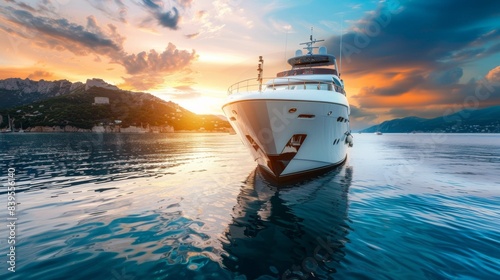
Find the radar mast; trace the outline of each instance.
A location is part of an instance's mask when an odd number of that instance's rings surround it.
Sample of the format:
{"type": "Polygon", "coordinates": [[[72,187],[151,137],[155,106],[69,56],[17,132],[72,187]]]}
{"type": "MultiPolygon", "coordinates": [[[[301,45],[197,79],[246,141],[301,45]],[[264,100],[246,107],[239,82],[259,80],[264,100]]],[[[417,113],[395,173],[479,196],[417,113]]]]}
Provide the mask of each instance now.
{"type": "Polygon", "coordinates": [[[313,43],[314,44],[318,42],[322,42],[325,40],[319,40],[313,39],[313,29],[311,26],[311,30],[310,41],[308,42],[300,43],[300,45],[305,45],[307,46],[302,49],[306,49],[308,51],[307,53],[308,55],[312,55],[313,53],[313,49],[317,49],[319,47],[313,47],[313,43]]]}

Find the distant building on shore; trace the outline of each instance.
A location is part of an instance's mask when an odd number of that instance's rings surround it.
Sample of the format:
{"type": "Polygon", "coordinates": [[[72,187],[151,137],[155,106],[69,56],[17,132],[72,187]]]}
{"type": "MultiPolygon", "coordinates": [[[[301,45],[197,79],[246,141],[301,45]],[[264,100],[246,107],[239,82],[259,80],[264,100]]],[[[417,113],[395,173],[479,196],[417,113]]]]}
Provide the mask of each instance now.
{"type": "Polygon", "coordinates": [[[96,97],[95,96],[93,105],[98,105],[109,104],[109,98],[107,97],[96,97]]]}

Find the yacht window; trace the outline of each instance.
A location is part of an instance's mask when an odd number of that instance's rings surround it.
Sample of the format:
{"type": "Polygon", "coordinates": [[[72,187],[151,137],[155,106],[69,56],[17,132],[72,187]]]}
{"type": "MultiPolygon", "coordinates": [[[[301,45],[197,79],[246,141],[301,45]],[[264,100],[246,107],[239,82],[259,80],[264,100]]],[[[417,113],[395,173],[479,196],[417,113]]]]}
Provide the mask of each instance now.
{"type": "Polygon", "coordinates": [[[312,90],[316,90],[333,91],[334,85],[331,83],[310,82],[308,83],[300,83],[286,84],[274,85],[270,84],[266,86],[265,90],[305,90],[303,89],[312,90]]]}
{"type": "Polygon", "coordinates": [[[318,88],[320,90],[327,90],[325,91],[329,90],[329,86],[330,85],[326,84],[323,83],[319,85],[318,88]]]}
{"type": "Polygon", "coordinates": [[[289,89],[289,86],[287,85],[268,85],[265,90],[284,90],[289,89]]]}

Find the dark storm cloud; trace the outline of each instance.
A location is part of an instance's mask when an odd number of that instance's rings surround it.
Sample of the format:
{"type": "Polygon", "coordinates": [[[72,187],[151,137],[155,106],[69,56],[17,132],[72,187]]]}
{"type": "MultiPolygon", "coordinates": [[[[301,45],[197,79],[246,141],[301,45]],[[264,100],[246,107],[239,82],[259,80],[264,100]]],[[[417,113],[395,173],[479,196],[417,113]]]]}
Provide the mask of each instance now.
{"type": "Polygon", "coordinates": [[[463,69],[459,67],[455,67],[448,70],[439,72],[439,71],[434,72],[429,76],[434,77],[434,80],[437,85],[449,85],[456,84],[463,75],[463,69]]]}
{"type": "Polygon", "coordinates": [[[401,81],[390,86],[384,87],[379,93],[379,95],[384,96],[396,96],[401,95],[415,88],[419,87],[425,80],[421,73],[417,71],[414,71],[408,74],[407,73],[407,77],[401,81]]]}
{"type": "Polygon", "coordinates": [[[350,108],[350,117],[356,119],[362,119],[368,121],[375,119],[378,117],[377,114],[375,114],[366,110],[365,110],[353,105],[351,105],[350,108]]]}
{"type": "MultiPolygon", "coordinates": [[[[448,0],[438,1],[422,0],[420,1],[400,1],[401,5],[391,4],[400,2],[388,1],[374,12],[357,23],[356,29],[343,36],[344,59],[349,63],[344,64],[346,72],[365,72],[397,66],[405,68],[409,65],[433,66],[439,64],[441,60],[452,59],[454,54],[470,50],[470,55],[477,55],[488,51],[487,43],[491,43],[499,39],[497,26],[487,22],[495,20],[500,16],[500,1],[490,1],[482,0],[478,1],[448,0]],[[482,47],[473,47],[478,44],[482,47]]],[[[334,49],[338,47],[339,37],[329,39],[330,48],[334,49]]],[[[447,63],[459,63],[460,59],[456,59],[447,63]]]]}
{"type": "MultiPolygon", "coordinates": [[[[158,24],[164,27],[169,28],[173,30],[177,30],[180,17],[178,9],[174,7],[169,11],[164,11],[164,6],[165,6],[163,2],[158,0],[142,0],[143,5],[146,9],[156,20],[158,24]]],[[[150,19],[143,20],[142,26],[150,22],[150,19]]]]}
{"type": "Polygon", "coordinates": [[[350,122],[351,128],[356,130],[357,129],[364,128],[371,125],[378,117],[378,115],[377,114],[364,109],[358,107],[354,105],[350,105],[350,122]]]}
{"type": "MultiPolygon", "coordinates": [[[[481,84],[479,80],[472,80],[466,83],[458,83],[464,74],[465,64],[497,54],[500,50],[500,33],[497,20],[500,16],[500,1],[478,0],[480,1],[452,0],[434,1],[429,0],[407,1],[389,0],[381,3],[377,10],[368,14],[353,26],[355,27],[343,36],[343,74],[360,76],[371,75],[370,81],[374,81],[373,85],[366,86],[353,96],[363,108],[392,109],[385,99],[394,97],[401,101],[405,92],[411,100],[423,102],[417,95],[422,93],[435,94],[436,98],[429,98],[429,106],[461,104],[470,97],[481,84]],[[373,76],[380,77],[378,82],[373,76]]],[[[480,106],[486,106],[495,102],[500,102],[499,92],[494,86],[487,99],[479,100],[480,106]]],[[[327,46],[331,49],[338,49],[340,38],[334,37],[327,40],[327,46]]],[[[408,108],[407,115],[419,115],[418,108],[408,108]]],[[[398,108],[397,115],[401,115],[405,108],[398,108]]]]}
{"type": "Polygon", "coordinates": [[[0,14],[15,26],[7,29],[5,25],[0,25],[1,28],[7,31],[14,30],[20,36],[34,40],[40,45],[55,49],[65,49],[79,55],[85,55],[91,53],[95,53],[103,55],[107,55],[113,58],[117,58],[116,54],[120,53],[123,50],[121,45],[124,38],[120,36],[112,26],[108,26],[105,30],[97,26],[95,19],[91,15],[87,19],[87,27],[69,22],[65,18],[53,19],[48,17],[36,16],[28,11],[22,10],[17,10],[9,7],[5,7],[0,14]]]}
{"type": "Polygon", "coordinates": [[[143,0],[143,4],[148,7],[152,9],[161,9],[163,6],[163,2],[160,0],[143,0]]]}
{"type": "Polygon", "coordinates": [[[477,80],[475,79],[470,79],[467,83],[441,89],[438,93],[437,97],[436,104],[449,105],[457,105],[466,107],[474,103],[474,106],[481,107],[485,107],[500,104],[500,84],[491,82],[486,79],[477,80]]]}
{"type": "Polygon", "coordinates": [[[179,21],[179,13],[177,9],[178,8],[173,7],[172,11],[165,12],[163,13],[159,13],[156,15],[158,20],[159,24],[165,27],[175,30],[179,27],[177,25],[179,21]]]}

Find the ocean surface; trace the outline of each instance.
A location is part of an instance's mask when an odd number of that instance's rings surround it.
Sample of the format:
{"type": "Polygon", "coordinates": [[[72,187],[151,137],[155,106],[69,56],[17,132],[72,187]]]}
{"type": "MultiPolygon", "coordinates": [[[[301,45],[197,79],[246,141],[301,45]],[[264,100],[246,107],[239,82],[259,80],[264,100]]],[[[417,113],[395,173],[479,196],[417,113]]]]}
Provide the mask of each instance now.
{"type": "Polygon", "coordinates": [[[500,279],[500,135],[414,134],[356,134],[346,164],[324,175],[281,186],[265,180],[236,135],[179,133],[173,134],[46,134],[0,134],[0,222],[0,279],[110,279],[114,280],[129,279],[500,279]],[[10,167],[16,184],[16,211],[12,217],[8,211],[8,171],[10,167]],[[8,237],[15,236],[15,272],[10,271],[8,237]],[[15,217],[15,233],[11,233],[8,226],[15,217]]]}

